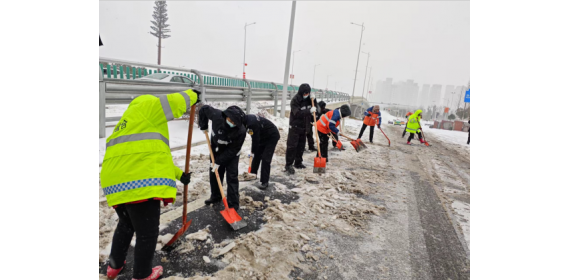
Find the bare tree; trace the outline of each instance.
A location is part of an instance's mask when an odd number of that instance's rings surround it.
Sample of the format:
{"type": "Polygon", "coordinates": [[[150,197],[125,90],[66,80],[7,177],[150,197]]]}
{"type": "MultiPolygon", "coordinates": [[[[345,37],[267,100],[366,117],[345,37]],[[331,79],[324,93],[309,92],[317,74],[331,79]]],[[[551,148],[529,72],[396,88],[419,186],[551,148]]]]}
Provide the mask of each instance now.
{"type": "Polygon", "coordinates": [[[170,26],[165,22],[168,20],[167,11],[167,6],[166,1],[155,1],[154,11],[152,16],[155,20],[150,22],[154,25],[150,26],[153,31],[150,32],[150,34],[158,38],[158,65],[162,64],[161,63],[161,40],[171,37],[165,33],[170,33],[170,29],[166,29],[170,26]]]}

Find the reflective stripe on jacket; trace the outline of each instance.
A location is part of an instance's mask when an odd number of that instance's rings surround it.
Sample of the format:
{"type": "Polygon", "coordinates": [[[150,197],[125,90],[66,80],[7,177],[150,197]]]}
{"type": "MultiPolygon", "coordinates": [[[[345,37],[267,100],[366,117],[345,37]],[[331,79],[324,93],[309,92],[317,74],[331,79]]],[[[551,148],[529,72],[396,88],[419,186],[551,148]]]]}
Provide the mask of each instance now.
{"type": "Polygon", "coordinates": [[[408,121],[406,125],[406,131],[410,133],[417,133],[420,127],[420,123],[419,123],[421,119],[418,115],[422,113],[422,110],[417,110],[415,113],[410,116],[409,115],[408,121]]]}
{"type": "Polygon", "coordinates": [[[327,134],[331,132],[338,133],[338,129],[335,128],[340,124],[340,111],[339,109],[335,109],[323,114],[317,123],[317,129],[322,133],[327,134]],[[333,117],[334,116],[336,111],[336,115],[339,119],[335,123],[335,118],[333,117]],[[331,128],[332,125],[334,129],[331,128]]]}

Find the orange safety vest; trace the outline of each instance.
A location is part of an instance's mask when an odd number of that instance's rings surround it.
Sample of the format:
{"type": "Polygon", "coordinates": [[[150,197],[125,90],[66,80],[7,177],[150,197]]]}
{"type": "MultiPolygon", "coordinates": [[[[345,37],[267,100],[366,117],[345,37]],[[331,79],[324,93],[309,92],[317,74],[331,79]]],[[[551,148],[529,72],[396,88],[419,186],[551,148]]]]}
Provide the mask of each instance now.
{"type": "MultiPolygon", "coordinates": [[[[332,110],[324,114],[323,114],[317,123],[317,128],[319,132],[326,134],[330,133],[331,131],[329,127],[329,123],[332,122],[331,118],[332,118],[334,110],[332,110]]],[[[338,127],[340,123],[340,120],[336,122],[335,126],[338,127]]]]}
{"type": "Polygon", "coordinates": [[[365,124],[368,126],[374,126],[378,124],[379,122],[379,113],[376,113],[370,112],[371,116],[365,116],[364,120],[364,124],[365,124]]]}

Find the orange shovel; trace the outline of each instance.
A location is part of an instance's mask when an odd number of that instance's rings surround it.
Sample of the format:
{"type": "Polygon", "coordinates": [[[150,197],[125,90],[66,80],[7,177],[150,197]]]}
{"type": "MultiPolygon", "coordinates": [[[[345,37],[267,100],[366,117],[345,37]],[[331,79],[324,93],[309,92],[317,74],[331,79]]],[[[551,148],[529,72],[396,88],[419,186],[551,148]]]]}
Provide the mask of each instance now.
{"type": "MultiPolygon", "coordinates": [[[[225,209],[220,212],[224,218],[230,225],[234,230],[238,230],[242,228],[247,226],[247,224],[239,215],[234,208],[229,208],[227,202],[219,175],[218,170],[216,169],[214,170],[220,191],[225,208],[225,209]]],[[[207,131],[208,130],[204,131],[209,148],[212,162],[212,169],[215,165],[215,161],[211,146],[210,139],[207,131]]]]}
{"type": "MultiPolygon", "coordinates": [[[[318,157],[315,157],[314,161],[314,165],[313,172],[316,173],[321,174],[326,173],[326,158],[323,158],[321,155],[318,133],[316,117],[315,113],[313,112],[314,123],[315,133],[316,142],[317,142],[318,157]]],[[[311,98],[313,108],[314,106],[314,98],[311,98]]]]}

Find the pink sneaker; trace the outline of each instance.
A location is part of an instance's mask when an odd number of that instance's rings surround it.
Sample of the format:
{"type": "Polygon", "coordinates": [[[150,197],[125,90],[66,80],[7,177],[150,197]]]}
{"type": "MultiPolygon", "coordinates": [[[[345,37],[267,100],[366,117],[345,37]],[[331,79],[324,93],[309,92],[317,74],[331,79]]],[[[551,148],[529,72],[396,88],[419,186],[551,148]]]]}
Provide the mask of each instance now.
{"type": "MultiPolygon", "coordinates": [[[[120,268],[116,269],[114,269],[109,265],[108,264],[107,271],[107,278],[110,279],[115,279],[122,270],[124,267],[124,266],[120,268]]],[[[126,266],[126,262],[125,260],[125,264],[126,266]]]]}
{"type": "Polygon", "coordinates": [[[151,275],[143,279],[134,279],[133,277],[133,280],[155,280],[159,278],[163,273],[163,267],[161,266],[157,266],[153,268],[152,271],[151,275]]]}

